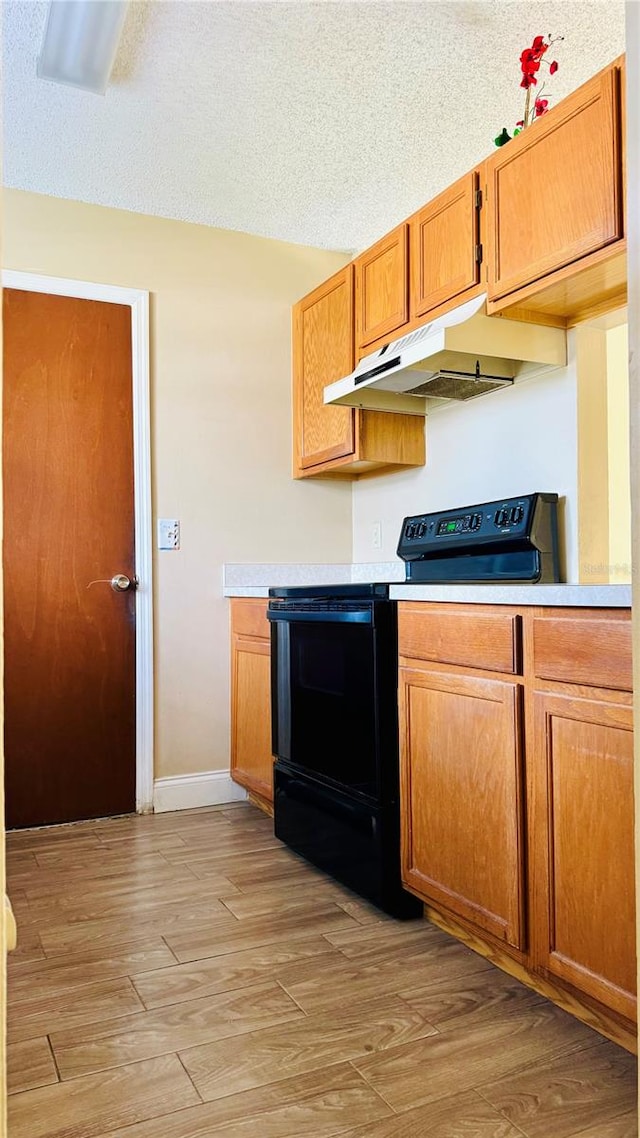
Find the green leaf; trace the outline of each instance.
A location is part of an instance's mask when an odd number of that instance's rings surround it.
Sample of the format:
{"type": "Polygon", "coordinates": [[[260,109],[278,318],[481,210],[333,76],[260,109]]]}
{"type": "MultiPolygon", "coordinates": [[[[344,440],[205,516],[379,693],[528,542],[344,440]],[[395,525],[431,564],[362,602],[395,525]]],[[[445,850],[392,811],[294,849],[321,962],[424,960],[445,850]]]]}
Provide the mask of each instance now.
{"type": "Polygon", "coordinates": [[[500,135],[495,138],[494,142],[497,147],[501,147],[502,146],[511,139],[511,135],[507,131],[506,127],[504,127],[500,135]]]}

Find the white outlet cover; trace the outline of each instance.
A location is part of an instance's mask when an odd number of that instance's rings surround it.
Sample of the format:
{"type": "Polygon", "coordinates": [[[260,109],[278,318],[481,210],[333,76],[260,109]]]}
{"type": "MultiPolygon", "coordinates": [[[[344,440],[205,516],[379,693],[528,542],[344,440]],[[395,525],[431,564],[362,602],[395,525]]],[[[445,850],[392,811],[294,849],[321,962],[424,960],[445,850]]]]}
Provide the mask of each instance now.
{"type": "Polygon", "coordinates": [[[158,536],[158,550],[180,550],[180,521],[176,519],[159,518],[157,522],[158,536]]]}

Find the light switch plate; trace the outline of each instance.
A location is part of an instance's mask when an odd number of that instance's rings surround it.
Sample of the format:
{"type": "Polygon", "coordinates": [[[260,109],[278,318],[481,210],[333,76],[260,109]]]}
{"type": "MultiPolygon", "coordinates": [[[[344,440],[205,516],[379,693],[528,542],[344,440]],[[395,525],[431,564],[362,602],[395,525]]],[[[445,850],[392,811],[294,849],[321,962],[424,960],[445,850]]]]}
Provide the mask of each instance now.
{"type": "Polygon", "coordinates": [[[158,531],[158,550],[180,550],[180,521],[176,519],[159,518],[157,523],[158,531]]]}

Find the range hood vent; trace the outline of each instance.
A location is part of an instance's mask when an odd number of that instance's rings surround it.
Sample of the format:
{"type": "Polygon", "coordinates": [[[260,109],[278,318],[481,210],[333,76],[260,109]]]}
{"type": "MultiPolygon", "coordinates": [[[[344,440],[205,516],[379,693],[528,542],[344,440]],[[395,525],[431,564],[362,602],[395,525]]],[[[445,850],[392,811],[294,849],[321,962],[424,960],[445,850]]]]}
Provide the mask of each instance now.
{"type": "Polygon", "coordinates": [[[325,388],[324,403],[423,415],[430,409],[450,400],[464,401],[513,384],[516,379],[566,365],[566,335],[562,329],[486,316],[486,293],[420,327],[362,359],[350,375],[325,388]]]}

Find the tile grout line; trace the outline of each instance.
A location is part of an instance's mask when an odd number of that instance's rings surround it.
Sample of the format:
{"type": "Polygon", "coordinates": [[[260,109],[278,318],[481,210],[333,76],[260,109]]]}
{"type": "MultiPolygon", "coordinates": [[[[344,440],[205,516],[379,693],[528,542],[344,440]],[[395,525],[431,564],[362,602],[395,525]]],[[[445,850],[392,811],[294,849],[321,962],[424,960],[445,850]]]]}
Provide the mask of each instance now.
{"type": "MultiPolygon", "coordinates": [[[[160,934],[160,938],[165,945],[168,950],[171,954],[176,964],[181,964],[185,962],[180,961],[176,954],[171,947],[166,938],[166,934],[160,934]]],[[[171,968],[171,965],[167,966],[171,968]]]]}
{"type": "Polygon", "coordinates": [[[430,1038],[442,1034],[441,1028],[435,1024],[414,1007],[409,1000],[408,1000],[398,992],[394,992],[394,996],[406,1005],[407,1009],[413,1013],[418,1015],[423,1022],[429,1025],[432,1029],[432,1035],[426,1038],[430,1038]]]}
{"type": "Polygon", "coordinates": [[[393,1106],[384,1096],[372,1083],[367,1077],[365,1073],[359,1070],[355,1065],[354,1060],[347,1060],[349,1066],[351,1066],[357,1076],[362,1079],[365,1084],[370,1088],[393,1113],[394,1116],[401,1116],[404,1112],[396,1110],[393,1106]]]}
{"type": "Polygon", "coordinates": [[[305,1018],[309,1018],[311,1013],[306,1012],[305,1010],[299,1003],[295,998],[287,989],[284,984],[278,979],[276,979],[275,982],[282,990],[285,995],[293,1002],[303,1015],[305,1018]]]}
{"type": "Polygon", "coordinates": [[[50,1034],[46,1034],[47,1042],[50,1052],[56,1073],[57,1078],[57,1082],[61,1085],[63,1081],[61,1075],[57,1060],[50,1036],[50,1034]]]}
{"type": "Polygon", "coordinates": [[[206,1101],[200,1093],[198,1088],[186,1067],[182,1059],[180,1052],[174,1052],[174,1054],[184,1071],[200,1102],[204,1105],[206,1101]]]}
{"type": "MultiPolygon", "coordinates": [[[[508,1123],[524,1138],[529,1138],[528,1134],[521,1126],[517,1124],[486,1098],[478,1088],[474,1086],[469,1091],[475,1095],[495,1113],[496,1119],[502,1119],[508,1123]]],[[[565,1138],[571,1138],[571,1135],[566,1135],[565,1138]]]]}

